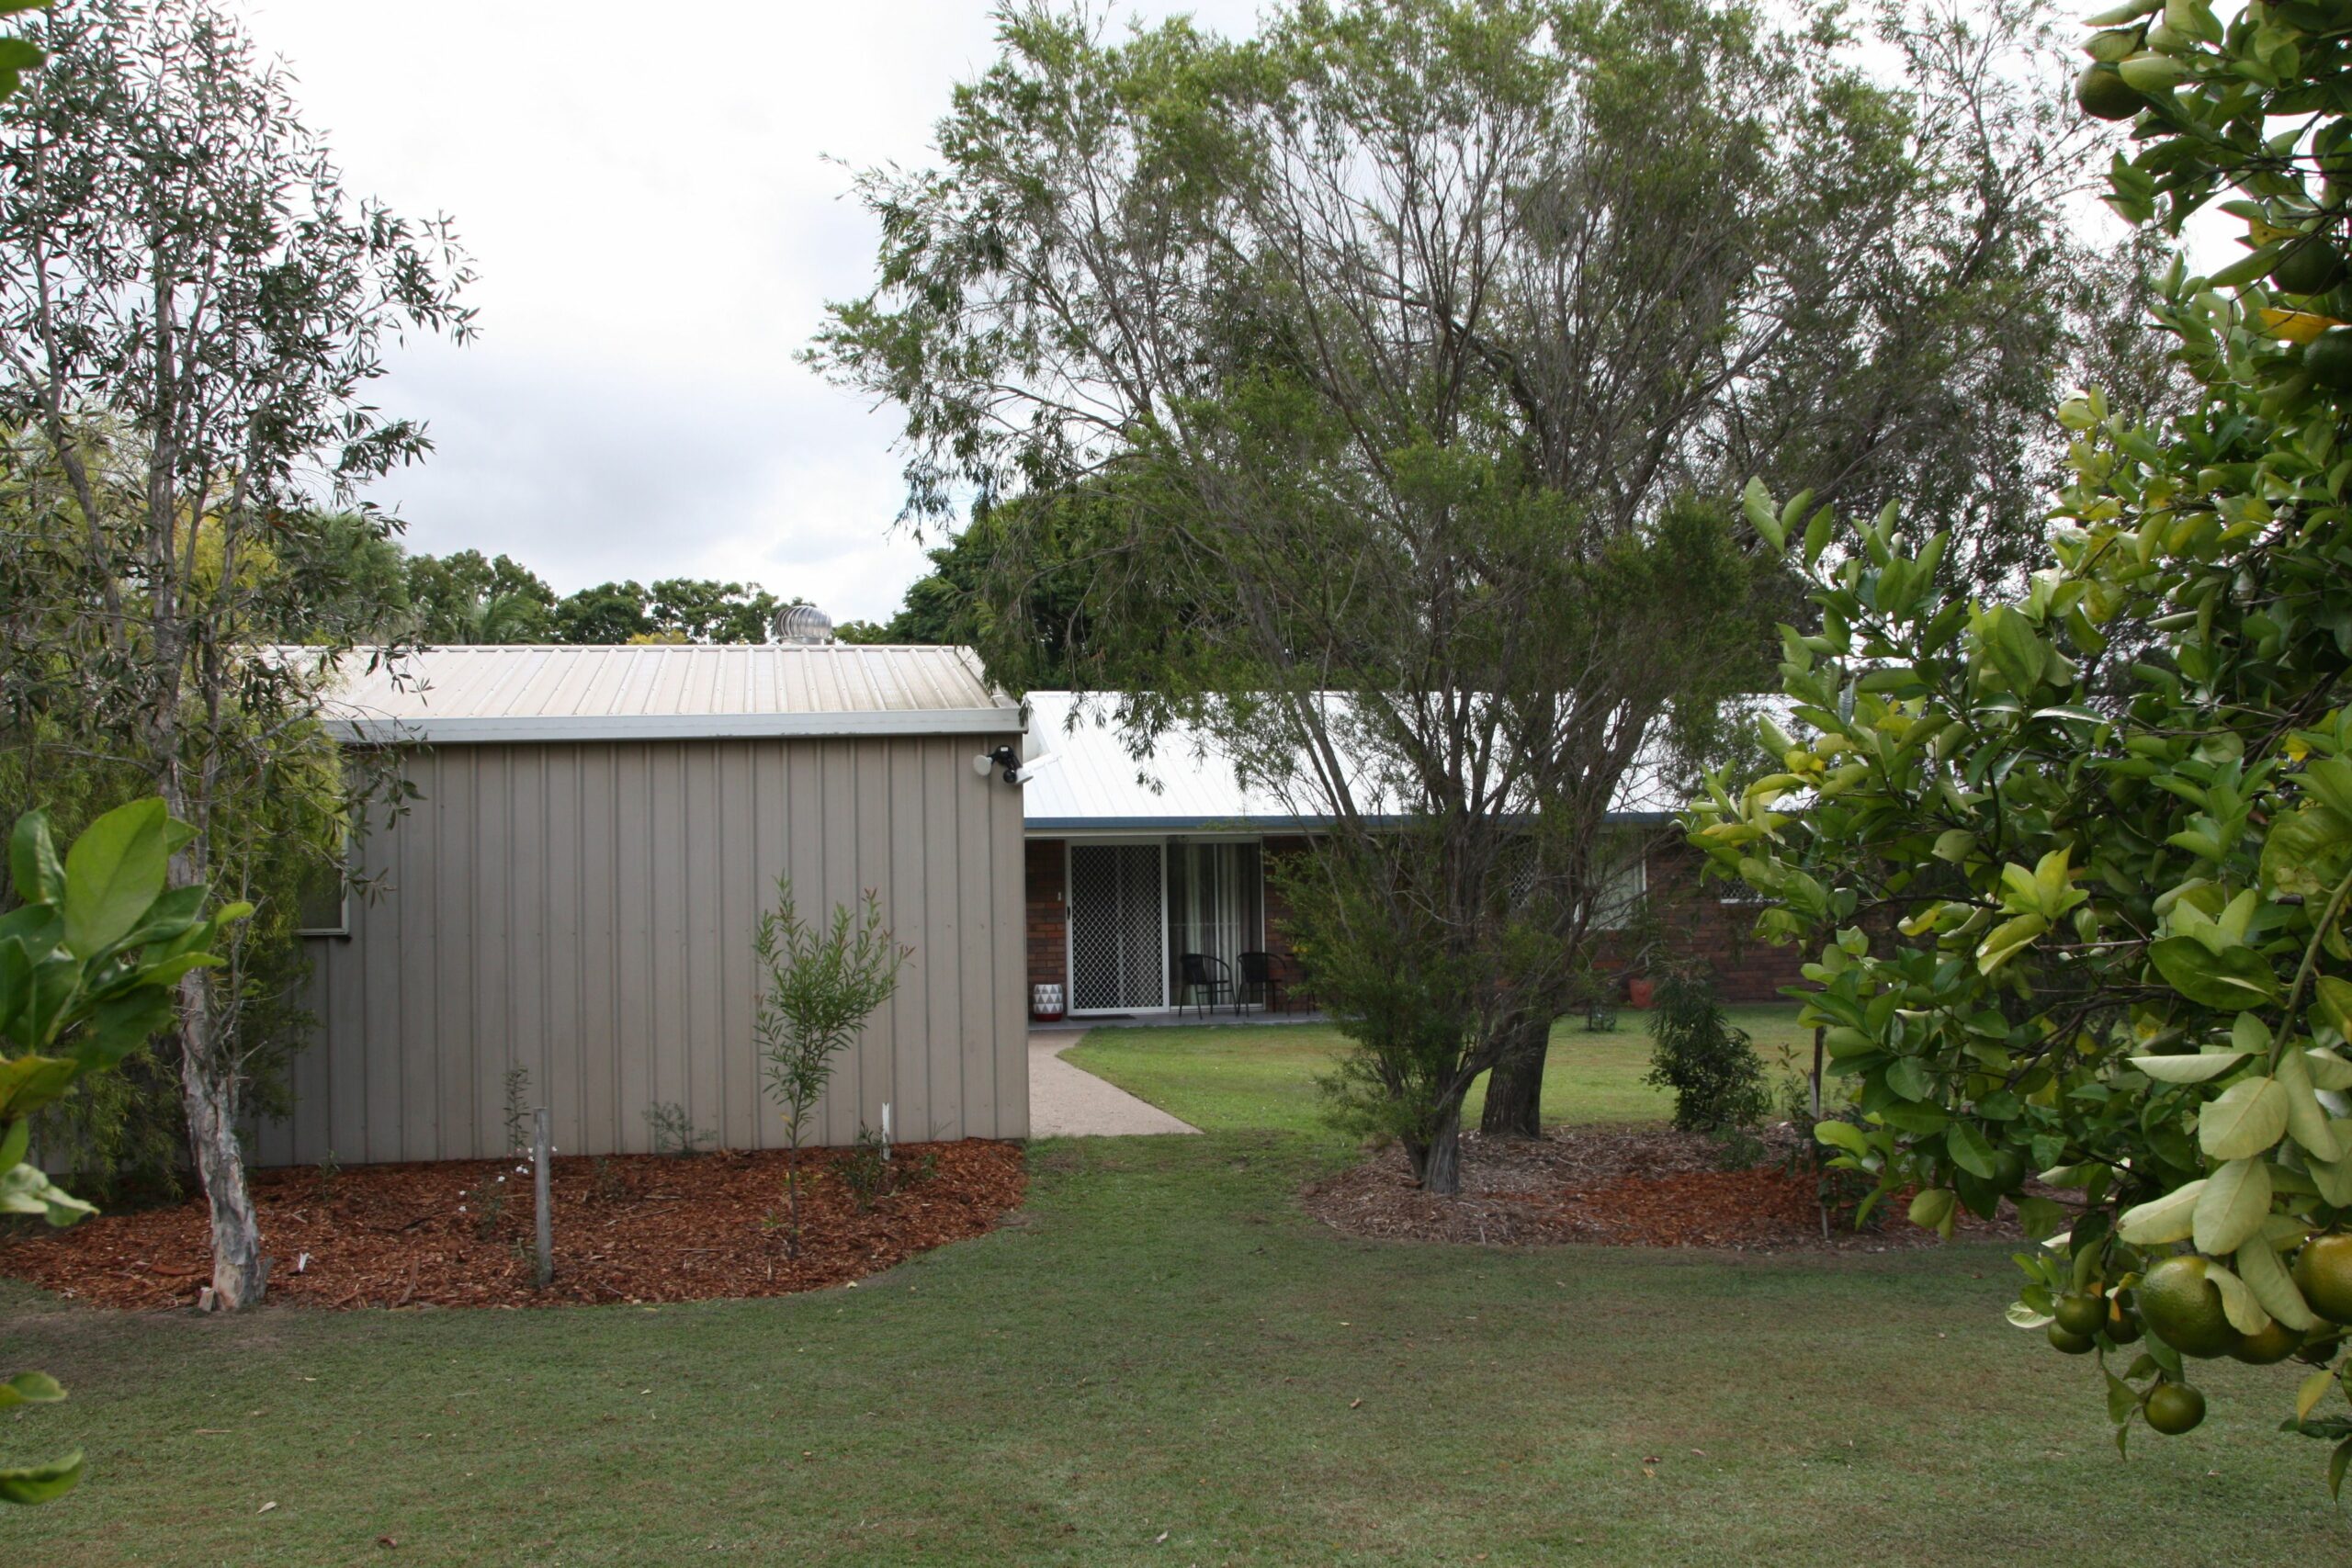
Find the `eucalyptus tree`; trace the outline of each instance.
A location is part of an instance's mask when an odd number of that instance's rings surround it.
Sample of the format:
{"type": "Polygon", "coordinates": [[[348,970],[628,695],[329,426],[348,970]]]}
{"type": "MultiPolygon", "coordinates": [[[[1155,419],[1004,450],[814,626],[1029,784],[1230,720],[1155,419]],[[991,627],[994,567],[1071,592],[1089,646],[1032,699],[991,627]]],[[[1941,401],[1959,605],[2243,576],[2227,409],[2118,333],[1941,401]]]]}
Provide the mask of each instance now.
{"type": "Polygon", "coordinates": [[[1009,592],[979,628],[991,659],[1013,670],[1033,648],[1019,592],[1033,532],[1058,514],[1009,499],[1084,493],[1090,578],[1076,614],[1092,645],[1076,669],[1129,689],[1122,713],[1147,739],[1180,712],[1206,723],[1237,761],[1331,825],[1321,968],[1380,980],[1381,965],[1340,964],[1335,943],[1421,956],[1448,981],[1408,988],[1442,1013],[1374,1044],[1340,1099],[1386,1110],[1432,1188],[1449,1189],[1461,1095],[1488,1067],[1493,1124],[1533,1131],[1546,1021],[1585,963],[1608,814],[1645,742],[1758,679],[1776,575],[1723,502],[1750,471],[1832,494],[1915,462],[1923,443],[2017,436],[2014,419],[1953,423],[1946,399],[1895,394],[2008,356],[1976,382],[2039,406],[2080,335],[2042,310],[2021,279],[2083,262],[2040,189],[1957,199],[1957,168],[1990,175],[2010,147],[1997,135],[1973,163],[1943,149],[1967,92],[1992,93],[1987,73],[1921,44],[1893,84],[1858,62],[1827,6],[1760,13],[1687,0],[1632,6],[1314,0],[1271,14],[1258,39],[1229,43],[1177,20],[1110,42],[1092,17],[1030,7],[1005,17],[1001,60],[955,96],[933,170],[867,172],[857,188],[883,231],[876,289],[834,310],[811,357],[842,383],[903,406],[910,519],[934,525],[971,495],[994,516],[1009,592]]]}
{"type": "MultiPolygon", "coordinates": [[[[311,605],[349,603],[349,525],[317,526],[359,484],[427,450],[421,426],[380,412],[371,393],[387,341],[413,329],[469,334],[459,291],[470,275],[444,220],[417,224],[347,190],[325,145],[301,122],[282,67],[261,59],[241,24],[211,0],[86,0],[42,19],[30,34],[49,58],[0,113],[0,424],[17,433],[10,470],[27,517],[21,579],[46,593],[51,612],[16,624],[32,630],[0,648],[8,700],[79,718],[84,743],[140,770],[191,832],[170,857],[174,886],[202,885],[244,830],[232,811],[293,747],[315,744],[313,678],[348,632],[316,623],[311,605]],[[296,659],[256,656],[263,642],[312,642],[315,654],[296,659]]],[[[233,1308],[260,1299],[267,1269],[235,1134],[248,1064],[208,970],[179,977],[176,1046],[192,1157],[210,1206],[216,1301],[233,1308]]],[[[390,524],[360,510],[376,534],[390,524]]]]}

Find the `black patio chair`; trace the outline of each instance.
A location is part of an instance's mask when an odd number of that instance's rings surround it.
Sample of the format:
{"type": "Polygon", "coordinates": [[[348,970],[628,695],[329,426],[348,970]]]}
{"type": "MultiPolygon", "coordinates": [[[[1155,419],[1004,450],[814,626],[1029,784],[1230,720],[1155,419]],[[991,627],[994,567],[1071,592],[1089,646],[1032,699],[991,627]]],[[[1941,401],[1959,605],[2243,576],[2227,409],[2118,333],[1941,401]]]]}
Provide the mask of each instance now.
{"type": "Polygon", "coordinates": [[[1268,1011],[1285,1010],[1283,990],[1286,983],[1278,959],[1268,952],[1241,952],[1238,956],[1240,976],[1237,1008],[1255,1001],[1268,1011]]]}
{"type": "Polygon", "coordinates": [[[1196,1006],[1203,1015],[1234,995],[1231,967],[1215,955],[1193,953],[1179,954],[1179,1010],[1187,1006],[1196,1006]]]}

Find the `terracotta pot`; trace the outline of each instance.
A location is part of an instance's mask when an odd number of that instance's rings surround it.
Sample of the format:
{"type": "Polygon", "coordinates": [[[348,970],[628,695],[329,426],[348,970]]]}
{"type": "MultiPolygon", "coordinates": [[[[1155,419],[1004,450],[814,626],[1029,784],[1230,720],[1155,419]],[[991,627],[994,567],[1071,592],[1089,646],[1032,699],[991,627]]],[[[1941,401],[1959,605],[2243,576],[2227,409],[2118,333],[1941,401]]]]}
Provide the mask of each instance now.
{"type": "Polygon", "coordinates": [[[1627,981],[1627,993],[1629,1005],[1635,1009],[1645,1010],[1652,1006],[1654,996],[1654,983],[1646,977],[1634,977],[1627,981]]]}

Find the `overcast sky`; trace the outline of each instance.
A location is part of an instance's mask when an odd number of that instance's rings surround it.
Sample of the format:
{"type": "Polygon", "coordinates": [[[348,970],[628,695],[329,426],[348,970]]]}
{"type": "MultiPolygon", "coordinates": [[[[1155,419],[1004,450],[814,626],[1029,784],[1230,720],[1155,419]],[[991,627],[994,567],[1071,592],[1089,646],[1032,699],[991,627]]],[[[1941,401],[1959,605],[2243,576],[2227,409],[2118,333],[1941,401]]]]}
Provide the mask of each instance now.
{"type": "MultiPolygon", "coordinates": [[[[863,293],[871,276],[876,231],[845,194],[849,165],[923,161],[951,88],[994,58],[989,6],[971,0],[801,0],[662,9],[599,2],[558,6],[524,0],[409,0],[388,28],[383,8],[343,0],[243,0],[260,46],[289,62],[309,121],[327,132],[353,187],[413,214],[451,213],[479,267],[480,338],[461,350],[429,342],[395,354],[377,398],[387,409],[428,419],[437,452],[373,492],[407,519],[409,548],[512,553],[563,592],[617,578],[741,578],[814,601],[839,619],[886,617],[924,565],[920,547],[892,526],[900,496],[894,409],[871,410],[795,363],[830,299],[863,293]]],[[[1220,32],[1250,31],[1258,0],[1131,6],[1143,17],[1184,11],[1220,32]]]]}

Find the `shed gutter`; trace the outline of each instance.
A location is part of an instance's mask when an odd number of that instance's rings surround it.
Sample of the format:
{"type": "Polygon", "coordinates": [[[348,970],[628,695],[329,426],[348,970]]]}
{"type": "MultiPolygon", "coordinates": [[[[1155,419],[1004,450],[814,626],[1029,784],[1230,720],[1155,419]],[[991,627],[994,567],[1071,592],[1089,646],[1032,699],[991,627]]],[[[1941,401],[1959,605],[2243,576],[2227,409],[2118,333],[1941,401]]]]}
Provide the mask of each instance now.
{"type": "Polygon", "coordinates": [[[1021,710],[1013,705],[984,708],[853,712],[401,717],[322,716],[322,727],[334,739],[361,744],[511,744],[745,739],[837,739],[1022,734],[1024,727],[1021,710]]]}

